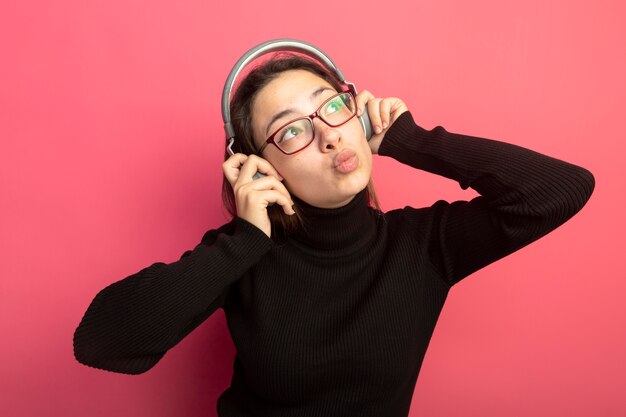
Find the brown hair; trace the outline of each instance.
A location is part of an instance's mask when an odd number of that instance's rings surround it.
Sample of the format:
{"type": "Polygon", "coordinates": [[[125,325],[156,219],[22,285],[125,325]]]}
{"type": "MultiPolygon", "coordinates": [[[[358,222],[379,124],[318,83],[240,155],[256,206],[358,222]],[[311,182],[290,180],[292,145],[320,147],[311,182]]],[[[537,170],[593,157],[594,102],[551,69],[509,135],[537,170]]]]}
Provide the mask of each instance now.
{"type": "MultiPolygon", "coordinates": [[[[245,78],[241,81],[234,94],[230,104],[231,120],[235,134],[235,140],[232,148],[235,153],[252,154],[258,154],[253,138],[251,122],[251,109],[258,92],[283,72],[293,70],[303,70],[311,72],[328,82],[338,91],[344,90],[341,83],[334,74],[315,62],[302,56],[286,53],[275,56],[251,70],[245,78]]],[[[304,220],[296,203],[293,207],[297,214],[290,216],[285,214],[281,206],[276,204],[268,208],[268,214],[272,225],[273,233],[278,229],[287,232],[295,230],[301,227],[304,220]]],[[[223,205],[233,217],[237,214],[236,205],[233,188],[224,176],[222,188],[222,197],[223,205]]],[[[367,186],[367,197],[369,205],[379,209],[379,205],[371,178],[367,186]]],[[[231,157],[226,151],[225,160],[231,157]]]]}

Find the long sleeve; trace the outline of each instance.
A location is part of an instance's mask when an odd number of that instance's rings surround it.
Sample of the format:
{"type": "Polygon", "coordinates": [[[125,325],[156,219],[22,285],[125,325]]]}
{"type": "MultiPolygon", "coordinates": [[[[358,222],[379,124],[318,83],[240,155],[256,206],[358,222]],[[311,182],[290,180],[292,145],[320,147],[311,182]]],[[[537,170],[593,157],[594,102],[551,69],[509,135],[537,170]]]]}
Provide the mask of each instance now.
{"type": "Polygon", "coordinates": [[[567,221],[584,206],[592,194],[595,184],[594,176],[586,169],[519,146],[499,141],[451,133],[439,126],[428,131],[416,125],[409,111],[400,116],[390,128],[380,146],[379,153],[419,169],[458,181],[462,189],[473,188],[481,195],[469,201],[457,201],[450,203],[440,200],[433,204],[429,246],[429,256],[448,284],[452,285],[477,270],[535,241],[567,221]]]}
{"type": "Polygon", "coordinates": [[[235,217],[233,221],[216,230],[208,231],[195,249],[186,251],[178,261],[168,264],[158,262],[101,290],[92,301],[74,334],[74,355],[79,362],[92,367],[121,373],[134,374],[145,372],[157,363],[169,349],[174,346],[222,305],[228,293],[229,285],[237,280],[270,250],[272,242],[262,231],[244,220],[235,217]]]}

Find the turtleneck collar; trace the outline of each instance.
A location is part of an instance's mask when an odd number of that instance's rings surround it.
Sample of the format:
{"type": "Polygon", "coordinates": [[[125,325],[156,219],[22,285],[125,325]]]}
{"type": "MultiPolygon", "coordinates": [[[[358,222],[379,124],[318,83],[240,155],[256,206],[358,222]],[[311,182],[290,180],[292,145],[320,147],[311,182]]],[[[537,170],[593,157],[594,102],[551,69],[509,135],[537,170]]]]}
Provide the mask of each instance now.
{"type": "Polygon", "coordinates": [[[292,195],[299,208],[304,222],[303,228],[289,235],[289,240],[298,245],[317,251],[333,251],[340,255],[353,253],[373,241],[376,235],[377,212],[368,206],[366,189],[360,192],[346,205],[338,208],[326,209],[312,206],[292,195]]]}

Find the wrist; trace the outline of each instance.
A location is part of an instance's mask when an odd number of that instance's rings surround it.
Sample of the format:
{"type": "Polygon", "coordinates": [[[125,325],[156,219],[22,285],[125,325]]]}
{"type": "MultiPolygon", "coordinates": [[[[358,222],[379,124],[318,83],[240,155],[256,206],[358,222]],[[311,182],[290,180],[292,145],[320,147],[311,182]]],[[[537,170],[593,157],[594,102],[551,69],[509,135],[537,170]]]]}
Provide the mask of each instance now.
{"type": "Polygon", "coordinates": [[[385,138],[378,144],[377,153],[381,155],[387,156],[393,153],[393,149],[400,146],[408,140],[410,140],[418,136],[418,132],[419,128],[415,122],[410,111],[408,110],[400,115],[388,129],[385,133],[385,138]]]}

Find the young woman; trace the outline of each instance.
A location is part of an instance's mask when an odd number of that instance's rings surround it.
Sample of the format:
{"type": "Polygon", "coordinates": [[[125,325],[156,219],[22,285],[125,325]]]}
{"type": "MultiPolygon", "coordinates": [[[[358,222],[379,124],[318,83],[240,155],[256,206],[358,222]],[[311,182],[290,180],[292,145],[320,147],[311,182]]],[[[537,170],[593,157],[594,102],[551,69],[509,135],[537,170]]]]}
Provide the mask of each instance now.
{"type": "MultiPolygon", "coordinates": [[[[74,335],[75,356],[80,362],[93,367],[129,374],[143,373],[216,310],[223,308],[236,350],[232,383],[217,401],[219,416],[407,416],[424,354],[450,287],[462,278],[540,238],[569,219],[583,207],[594,189],[594,176],[585,169],[512,144],[448,132],[440,126],[428,131],[417,125],[403,101],[397,98],[376,98],[366,90],[354,98],[329,72],[306,58],[294,56],[271,60],[251,72],[241,83],[230,105],[237,137],[234,155],[224,160],[224,203],[234,216],[231,222],[206,233],[199,244],[172,264],[156,263],[102,290],[94,299],[74,335]],[[471,187],[481,194],[470,201],[437,201],[429,207],[397,209],[383,214],[378,208],[371,181],[372,153],[457,181],[463,189],[471,187]],[[357,117],[367,108],[376,133],[368,143],[357,117]],[[254,180],[256,171],[266,175],[254,180]]],[[[400,180],[394,185],[416,193],[420,188],[400,180]]]]}

